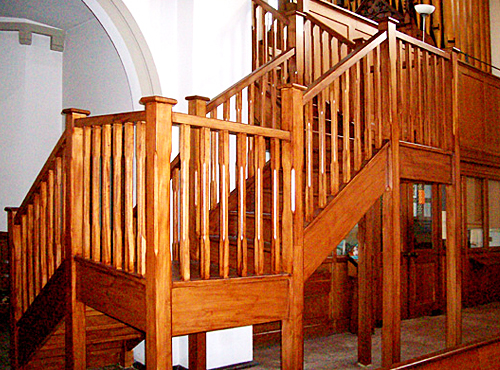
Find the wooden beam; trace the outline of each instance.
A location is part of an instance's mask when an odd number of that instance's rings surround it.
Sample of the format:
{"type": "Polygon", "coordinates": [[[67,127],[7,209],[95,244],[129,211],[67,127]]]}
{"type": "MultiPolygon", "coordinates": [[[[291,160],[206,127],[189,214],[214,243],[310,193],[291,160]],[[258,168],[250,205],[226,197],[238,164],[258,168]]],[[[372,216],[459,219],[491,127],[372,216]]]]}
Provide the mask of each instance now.
{"type": "Polygon", "coordinates": [[[382,83],[383,101],[388,102],[384,115],[384,122],[386,126],[383,132],[388,132],[391,142],[388,180],[389,184],[388,191],[384,192],[383,205],[383,315],[382,340],[382,366],[389,366],[400,361],[400,340],[401,330],[400,325],[401,315],[400,282],[401,246],[400,223],[400,156],[399,141],[400,129],[398,121],[396,92],[397,88],[397,75],[396,66],[397,58],[396,22],[391,19],[379,25],[380,30],[387,30],[387,41],[381,45],[382,75],[382,83]]]}
{"type": "Polygon", "coordinates": [[[429,182],[447,184],[452,184],[452,169],[453,157],[452,153],[432,149],[428,147],[420,145],[400,142],[400,175],[402,179],[424,182],[429,182]]]}
{"type": "Polygon", "coordinates": [[[146,232],[146,359],[149,369],[155,370],[164,369],[168,370],[172,369],[172,272],[170,248],[170,162],[172,139],[172,107],[177,103],[175,100],[156,96],[141,98],[141,104],[145,105],[146,119],[146,222],[148,226],[146,232]]]}
{"type": "Polygon", "coordinates": [[[459,132],[458,117],[458,54],[453,51],[451,65],[453,78],[452,81],[452,109],[454,152],[452,167],[453,181],[451,185],[446,186],[447,223],[446,264],[446,304],[447,308],[446,315],[446,344],[448,348],[456,346],[461,343],[462,330],[462,320],[461,311],[462,307],[461,290],[461,223],[460,219],[461,199],[461,183],[460,160],[459,132]]]}

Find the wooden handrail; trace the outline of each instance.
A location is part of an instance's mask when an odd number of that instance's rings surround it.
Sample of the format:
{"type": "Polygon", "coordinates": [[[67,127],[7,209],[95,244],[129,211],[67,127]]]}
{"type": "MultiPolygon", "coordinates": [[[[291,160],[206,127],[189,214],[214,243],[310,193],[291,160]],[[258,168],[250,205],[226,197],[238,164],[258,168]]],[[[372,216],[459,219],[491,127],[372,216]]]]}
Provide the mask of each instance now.
{"type": "Polygon", "coordinates": [[[340,41],[340,42],[345,44],[351,47],[352,48],[354,48],[356,44],[352,41],[345,37],[341,34],[332,28],[327,25],[317,17],[310,13],[306,13],[306,19],[307,19],[314,23],[322,29],[330,34],[340,41]]]}
{"type": "Polygon", "coordinates": [[[61,136],[35,180],[32,185],[30,189],[19,208],[14,221],[15,224],[19,224],[21,221],[21,217],[26,211],[27,206],[32,202],[34,196],[38,191],[40,183],[44,180],[47,175],[49,170],[53,168],[55,161],[56,157],[64,150],[66,143],[67,130],[61,136]]]}
{"type": "Polygon", "coordinates": [[[287,17],[286,17],[277,10],[271,6],[267,3],[261,0],[253,0],[254,3],[260,6],[265,10],[268,12],[272,13],[273,16],[282,22],[287,25],[289,24],[289,21],[287,17]]]}
{"type": "Polygon", "coordinates": [[[146,118],[145,111],[132,111],[134,112],[129,112],[114,114],[95,116],[88,117],[77,119],[75,121],[75,127],[96,126],[102,126],[117,123],[135,122],[140,121],[145,121],[146,118]]]}
{"type": "Polygon", "coordinates": [[[415,46],[425,50],[440,57],[447,59],[450,59],[450,53],[440,49],[421,41],[402,32],[398,31],[396,31],[396,37],[401,40],[411,44],[415,46]]]}
{"type": "Polygon", "coordinates": [[[175,125],[184,124],[192,126],[209,128],[215,130],[226,130],[230,133],[235,134],[242,134],[262,136],[268,138],[274,138],[287,141],[290,141],[290,132],[282,130],[244,124],[217,119],[191,115],[183,113],[172,113],[172,123],[175,125]]]}
{"type": "Polygon", "coordinates": [[[304,93],[303,98],[303,104],[307,103],[315,97],[318,93],[322,91],[335,80],[357,63],[365,56],[387,39],[387,31],[380,31],[366,42],[355,49],[323,75],[322,77],[318,79],[312,84],[309,87],[304,93]]]}
{"type": "Polygon", "coordinates": [[[211,111],[224,102],[236,94],[237,92],[242,90],[249,86],[254,82],[261,78],[270,71],[289,59],[295,55],[295,48],[291,48],[289,49],[272,60],[263,65],[236,83],[223,92],[218,95],[207,103],[207,112],[211,111]]]}

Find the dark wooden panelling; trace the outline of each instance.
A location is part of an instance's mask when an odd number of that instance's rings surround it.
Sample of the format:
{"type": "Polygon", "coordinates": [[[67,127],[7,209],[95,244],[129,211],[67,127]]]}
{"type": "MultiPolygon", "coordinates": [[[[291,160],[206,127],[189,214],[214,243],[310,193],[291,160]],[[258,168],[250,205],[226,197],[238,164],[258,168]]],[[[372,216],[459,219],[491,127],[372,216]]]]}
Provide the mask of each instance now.
{"type": "Polygon", "coordinates": [[[450,184],[452,180],[452,156],[449,154],[435,150],[430,150],[427,148],[406,143],[402,143],[400,147],[401,169],[401,179],[412,180],[423,182],[433,182],[450,184]]]}

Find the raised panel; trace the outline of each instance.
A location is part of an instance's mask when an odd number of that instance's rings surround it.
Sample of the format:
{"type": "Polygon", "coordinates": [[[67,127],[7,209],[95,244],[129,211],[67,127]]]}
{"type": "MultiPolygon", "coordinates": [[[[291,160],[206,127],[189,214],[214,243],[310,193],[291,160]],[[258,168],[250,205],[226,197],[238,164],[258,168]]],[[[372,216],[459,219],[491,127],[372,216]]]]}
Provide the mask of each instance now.
{"type": "Polygon", "coordinates": [[[485,98],[484,103],[486,107],[485,112],[485,142],[490,153],[500,154],[500,87],[490,84],[486,84],[485,98]]]}
{"type": "Polygon", "coordinates": [[[484,90],[483,81],[468,74],[461,73],[459,81],[459,103],[458,110],[459,114],[460,136],[460,145],[472,149],[480,150],[484,148],[484,141],[485,137],[484,128],[484,90]]]}

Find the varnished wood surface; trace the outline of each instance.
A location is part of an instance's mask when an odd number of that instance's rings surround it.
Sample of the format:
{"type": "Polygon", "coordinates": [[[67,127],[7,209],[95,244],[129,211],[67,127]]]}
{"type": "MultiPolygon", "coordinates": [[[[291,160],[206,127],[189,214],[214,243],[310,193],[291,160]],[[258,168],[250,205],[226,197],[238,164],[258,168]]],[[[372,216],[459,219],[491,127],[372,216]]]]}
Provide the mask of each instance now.
{"type": "Polygon", "coordinates": [[[500,365],[500,338],[494,338],[489,340],[484,341],[428,355],[389,367],[379,369],[382,370],[388,369],[397,370],[408,370],[412,369],[431,370],[451,369],[456,368],[467,370],[482,370],[497,369],[500,365]]]}
{"type": "Polygon", "coordinates": [[[446,152],[433,150],[428,150],[424,147],[416,145],[401,143],[400,148],[401,164],[400,162],[401,179],[429,182],[434,182],[448,184],[452,184],[452,155],[446,152]]]}
{"type": "Polygon", "coordinates": [[[346,185],[324,210],[321,215],[306,227],[304,238],[305,250],[304,261],[304,274],[307,279],[332,250],[344,237],[386,189],[386,180],[388,157],[388,147],[386,146],[366,165],[350,183],[346,185]],[[325,234],[325,230],[330,230],[327,238],[325,234]]]}

